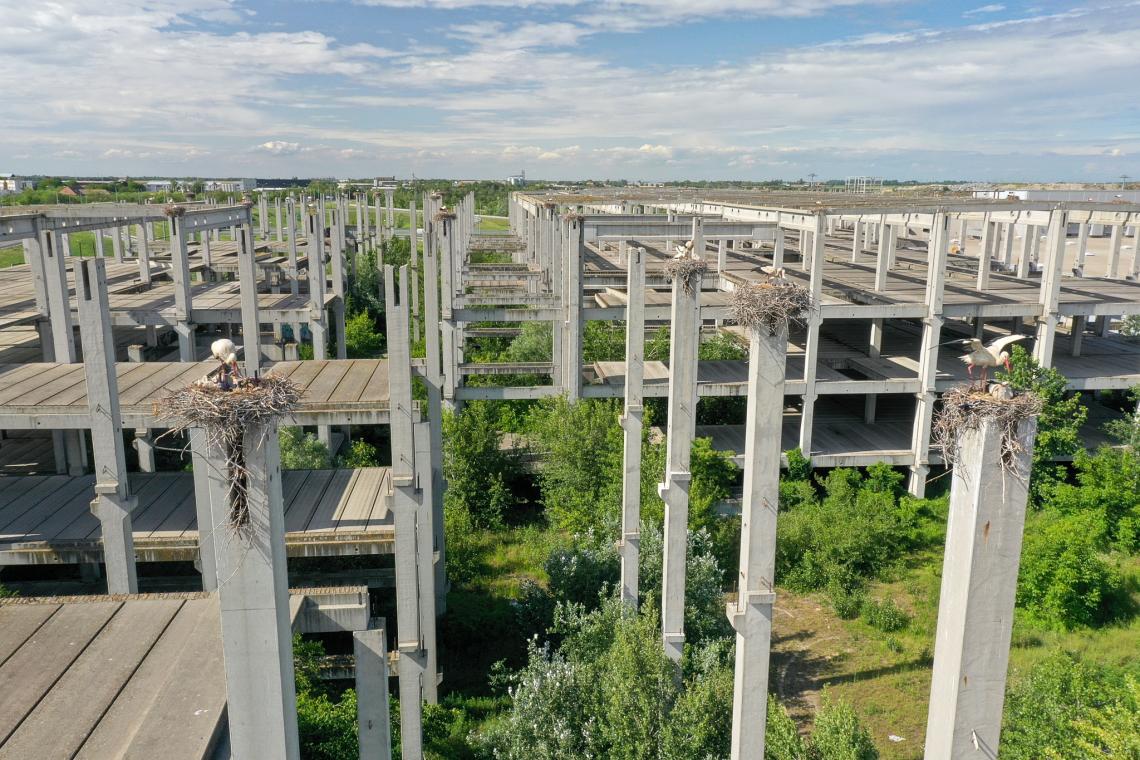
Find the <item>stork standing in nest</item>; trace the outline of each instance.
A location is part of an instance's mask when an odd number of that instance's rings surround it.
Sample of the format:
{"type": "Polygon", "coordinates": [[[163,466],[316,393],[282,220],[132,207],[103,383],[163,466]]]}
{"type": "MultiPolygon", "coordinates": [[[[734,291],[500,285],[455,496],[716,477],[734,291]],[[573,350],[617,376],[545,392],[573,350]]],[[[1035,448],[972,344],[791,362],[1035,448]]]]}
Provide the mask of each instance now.
{"type": "Polygon", "coordinates": [[[211,355],[221,363],[221,373],[219,377],[219,384],[223,389],[227,389],[232,385],[232,381],[240,377],[240,373],[236,353],[238,348],[231,340],[223,338],[213,342],[211,346],[211,355]]]}
{"type": "Polygon", "coordinates": [[[1010,355],[1004,348],[1027,337],[1022,335],[1009,335],[997,339],[986,345],[976,338],[965,339],[961,342],[969,349],[968,353],[959,358],[966,363],[969,377],[973,380],[973,371],[975,367],[979,367],[981,371],[980,382],[982,388],[986,387],[989,368],[1001,365],[1005,367],[1006,371],[1010,371],[1010,355]]]}

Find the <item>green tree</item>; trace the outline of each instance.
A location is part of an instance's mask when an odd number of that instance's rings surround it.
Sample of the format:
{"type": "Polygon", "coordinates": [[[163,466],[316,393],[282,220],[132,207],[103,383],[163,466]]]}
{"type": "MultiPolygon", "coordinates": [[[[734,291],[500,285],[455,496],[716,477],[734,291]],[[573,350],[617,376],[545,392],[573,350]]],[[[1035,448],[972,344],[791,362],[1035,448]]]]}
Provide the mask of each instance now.
{"type": "Polygon", "coordinates": [[[1040,366],[1023,347],[1015,345],[1011,352],[1009,373],[998,373],[998,380],[1007,380],[1014,389],[1033,391],[1043,399],[1044,407],[1038,418],[1037,431],[1032,460],[1030,491],[1032,503],[1039,507],[1047,500],[1048,490],[1065,479],[1065,470],[1054,464],[1055,459],[1071,457],[1082,448],[1080,429],[1087,417],[1087,410],[1080,401],[1080,396],[1067,390],[1068,381],[1058,370],[1040,366]]]}
{"type": "Polygon", "coordinates": [[[515,456],[504,450],[492,408],[487,404],[475,402],[465,405],[459,414],[445,414],[443,422],[444,445],[443,458],[444,474],[448,484],[445,496],[445,502],[467,511],[476,527],[485,528],[500,526],[505,513],[514,503],[508,484],[515,478],[518,468],[515,456]]]}
{"type": "Polygon", "coordinates": [[[841,701],[833,701],[825,695],[821,708],[816,717],[812,731],[810,745],[813,758],[820,760],[877,760],[879,755],[868,731],[862,724],[850,705],[841,701]]]}
{"type": "Polygon", "coordinates": [[[339,466],[352,469],[374,467],[380,466],[380,456],[376,446],[362,439],[354,439],[348,450],[340,459],[339,466]]]}
{"type": "Polygon", "coordinates": [[[313,434],[304,432],[302,428],[289,426],[280,428],[279,435],[281,466],[283,470],[317,469],[324,469],[330,466],[330,456],[327,447],[313,434]]]}
{"type": "Polygon", "coordinates": [[[553,524],[571,532],[606,529],[609,534],[617,524],[621,499],[623,437],[618,423],[619,405],[615,400],[584,400],[571,404],[564,397],[544,399],[532,411],[527,422],[528,435],[534,448],[542,453],[544,465],[539,476],[546,513],[553,524]]]}

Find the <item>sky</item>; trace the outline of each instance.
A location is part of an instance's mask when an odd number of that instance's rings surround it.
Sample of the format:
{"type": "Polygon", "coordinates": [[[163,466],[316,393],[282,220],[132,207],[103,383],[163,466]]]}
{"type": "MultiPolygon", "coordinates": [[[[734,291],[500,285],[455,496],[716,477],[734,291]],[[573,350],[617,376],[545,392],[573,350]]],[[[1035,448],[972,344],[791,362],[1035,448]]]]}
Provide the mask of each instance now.
{"type": "Polygon", "coordinates": [[[849,0],[0,0],[0,173],[100,176],[363,177],[382,175],[498,179],[524,170],[529,178],[663,180],[840,178],[863,175],[922,180],[1108,182],[1123,174],[1140,176],[1140,0],[1098,2],[849,0]]]}

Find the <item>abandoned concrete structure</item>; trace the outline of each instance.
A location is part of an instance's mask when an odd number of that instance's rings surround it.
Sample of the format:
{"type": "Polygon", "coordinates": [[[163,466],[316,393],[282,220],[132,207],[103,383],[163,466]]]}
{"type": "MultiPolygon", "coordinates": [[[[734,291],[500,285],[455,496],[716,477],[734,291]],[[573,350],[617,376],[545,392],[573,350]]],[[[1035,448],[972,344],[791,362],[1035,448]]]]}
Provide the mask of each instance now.
{"type": "MultiPolygon", "coordinates": [[[[149,748],[164,722],[186,729],[186,757],[248,756],[249,747],[297,756],[289,631],[354,630],[363,756],[386,756],[389,661],[399,680],[403,757],[421,757],[419,710],[437,691],[435,620],[445,590],[440,415],[473,399],[622,397],[625,444],[620,595],[636,605],[641,445],[645,399],[667,397],[667,467],[659,490],[667,505],[662,607],[663,647],[676,660],[682,652],[690,445],[700,435],[737,454],[745,473],[741,585],[727,611],[738,636],[735,757],[763,756],[755,718],[765,701],[773,588],[774,496],[781,451],[798,447],[819,467],[887,462],[910,470],[910,492],[920,495],[939,456],[930,441],[938,395],[966,378],[949,340],[1023,333],[1038,362],[1060,368],[1077,391],[1120,389],[1140,383],[1140,348],[1119,335],[1120,317],[1140,314],[1140,205],[1001,200],[646,190],[511,195],[509,233],[477,232],[473,195],[446,209],[434,195],[407,210],[424,224],[396,232],[393,188],[379,188],[371,197],[311,198],[261,195],[255,204],[14,209],[0,214],[0,245],[21,244],[28,263],[0,271],[0,566],[78,565],[91,574],[104,567],[111,600],[36,599],[0,606],[0,676],[29,684],[3,696],[0,748],[45,740],[44,722],[77,716],[54,740],[61,756],[96,756],[112,747],[149,748]],[[279,424],[311,426],[334,448],[355,425],[388,425],[392,449],[389,467],[280,472],[275,424],[249,428],[251,509],[259,543],[243,544],[220,529],[224,495],[217,455],[199,434],[189,435],[194,473],[156,472],[155,453],[164,424],[154,406],[164,395],[215,369],[206,346],[219,334],[240,336],[245,372],[289,377],[302,391],[300,406],[279,424]],[[398,272],[378,261],[390,345],[387,359],[346,359],[344,302],[348,276],[388,235],[408,234],[412,261],[398,272]],[[396,621],[376,620],[362,587],[289,591],[288,558],[393,553],[396,621]],[[809,291],[814,308],[787,333],[759,337],[731,323],[730,294],[775,272],[809,291]],[[464,360],[474,341],[514,335],[522,322],[551,323],[549,361],[491,365],[464,360]],[[156,615],[170,624],[147,630],[154,647],[131,649],[134,661],[76,696],[62,686],[85,682],[116,632],[156,615]],[[138,596],[140,564],[192,560],[201,574],[202,594],[138,596]],[[582,335],[590,320],[625,321],[625,357],[585,362],[582,335]],[[203,713],[191,716],[180,686],[161,675],[191,666],[180,653],[191,639],[205,665],[196,676],[203,713]],[[731,425],[698,425],[700,398],[747,396],[748,416],[731,425]],[[749,361],[703,361],[701,339],[719,329],[737,333],[750,347],[749,361]],[[111,239],[111,255],[99,260],[77,257],[67,236],[90,231],[111,239]],[[669,282],[664,268],[681,247],[703,263],[691,280],[669,282]],[[646,331],[671,326],[669,362],[645,360],[646,331]],[[466,384],[475,375],[540,376],[531,385],[466,384]],[[89,632],[80,651],[66,654],[58,636],[77,625],[89,632]],[[424,407],[413,401],[413,374],[427,389],[424,407]],[[133,431],[136,456],[128,458],[122,430],[133,431]],[[411,357],[422,329],[426,356],[411,357]],[[300,344],[312,345],[313,359],[300,360],[300,344]]],[[[951,744],[973,736],[997,743],[966,705],[992,707],[993,678],[968,695],[954,688],[970,623],[1004,608],[1002,596],[987,603],[961,602],[940,619],[932,707],[954,713],[951,744]]],[[[1008,561],[971,554],[969,524],[948,545],[946,562],[965,577],[1011,577],[1008,561]]],[[[956,500],[1020,537],[1017,488],[996,504],[956,481],[956,500]]],[[[975,481],[994,457],[984,430],[975,461],[960,462],[975,481]]],[[[1009,631],[994,630],[989,669],[1003,668],[1009,631]]]]}

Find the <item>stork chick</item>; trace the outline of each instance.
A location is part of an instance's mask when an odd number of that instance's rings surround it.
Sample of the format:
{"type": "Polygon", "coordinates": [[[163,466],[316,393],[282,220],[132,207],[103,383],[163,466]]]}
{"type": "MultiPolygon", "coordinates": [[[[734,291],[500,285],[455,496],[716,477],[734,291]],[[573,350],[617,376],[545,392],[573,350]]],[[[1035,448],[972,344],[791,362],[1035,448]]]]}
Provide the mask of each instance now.
{"type": "Polygon", "coordinates": [[[989,387],[989,395],[996,400],[1003,401],[1013,400],[1015,394],[1008,381],[1000,383],[992,383],[989,387]]]}
{"type": "Polygon", "coordinates": [[[787,282],[786,273],[784,267],[777,267],[773,265],[765,265],[761,267],[761,271],[767,275],[769,284],[783,284],[787,282]]]}
{"type": "Polygon", "coordinates": [[[1010,369],[1010,354],[1003,348],[1026,337],[1022,335],[1009,335],[997,339],[985,346],[978,338],[971,338],[960,341],[969,349],[969,353],[961,356],[960,360],[967,364],[968,374],[972,381],[974,367],[981,367],[981,375],[980,379],[981,387],[985,388],[989,368],[1003,365],[1008,373],[1010,369]]]}

